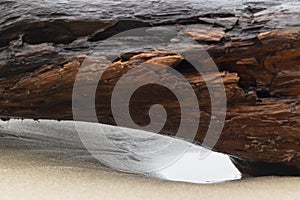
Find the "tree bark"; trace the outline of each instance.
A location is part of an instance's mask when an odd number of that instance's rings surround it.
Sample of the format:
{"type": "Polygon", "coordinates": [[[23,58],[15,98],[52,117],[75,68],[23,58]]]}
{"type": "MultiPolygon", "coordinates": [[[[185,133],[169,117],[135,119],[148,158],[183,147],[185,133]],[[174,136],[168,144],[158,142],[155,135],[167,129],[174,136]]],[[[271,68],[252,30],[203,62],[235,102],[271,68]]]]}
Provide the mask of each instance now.
{"type": "MultiPolygon", "coordinates": [[[[287,169],[293,169],[293,174],[300,175],[300,72],[300,3],[288,0],[279,2],[274,0],[249,2],[203,1],[187,1],[181,2],[159,0],[146,2],[124,1],[96,1],[92,3],[77,1],[67,3],[63,1],[53,2],[49,0],[43,1],[43,5],[37,0],[22,2],[12,0],[1,2],[0,35],[0,114],[3,119],[18,118],[69,120],[73,119],[72,108],[72,91],[77,72],[91,50],[100,46],[99,50],[113,55],[120,41],[115,41],[112,45],[101,46],[102,41],[125,30],[142,27],[175,27],[201,45],[209,54],[218,67],[226,90],[227,100],[227,116],[221,136],[213,149],[230,155],[240,169],[247,175],[266,175],[273,174],[282,175],[289,174],[287,169]]],[[[212,115],[209,94],[205,81],[181,55],[161,49],[150,49],[146,51],[128,52],[117,59],[108,67],[99,83],[95,100],[98,121],[102,123],[116,125],[111,109],[111,97],[114,87],[122,75],[141,64],[149,63],[166,65],[177,70],[189,81],[198,98],[201,118],[197,135],[194,142],[202,143],[212,115]]],[[[180,118],[180,106],[170,91],[154,85],[144,87],[134,94],[130,106],[132,119],[139,125],[149,124],[148,110],[153,103],[161,103],[167,111],[168,118],[160,134],[176,135],[180,118]]],[[[207,75],[212,81],[217,75],[208,71],[207,75]]],[[[148,78],[143,74],[137,72],[136,79],[148,78]]],[[[86,71],[86,78],[91,75],[94,71],[86,71]]],[[[89,86],[84,84],[83,91],[89,86]]],[[[141,41],[145,38],[134,38],[141,41]]],[[[121,87],[126,90],[126,84],[121,87]]]]}

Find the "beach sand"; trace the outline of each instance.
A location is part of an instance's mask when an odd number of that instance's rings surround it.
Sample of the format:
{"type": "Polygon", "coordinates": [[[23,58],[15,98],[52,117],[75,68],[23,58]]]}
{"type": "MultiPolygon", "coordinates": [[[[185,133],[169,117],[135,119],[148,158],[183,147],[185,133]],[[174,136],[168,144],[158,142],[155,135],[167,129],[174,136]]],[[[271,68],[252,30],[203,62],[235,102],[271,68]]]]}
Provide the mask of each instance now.
{"type": "MultiPolygon", "coordinates": [[[[200,184],[163,180],[167,177],[147,177],[143,175],[118,172],[101,164],[95,159],[85,150],[79,147],[75,140],[71,140],[72,136],[69,125],[64,123],[62,127],[56,122],[28,122],[12,121],[12,122],[0,122],[0,200],[23,199],[103,199],[107,200],[114,199],[130,200],[139,199],[170,199],[174,200],[179,199],[204,199],[212,200],[219,199],[226,200],[245,199],[243,200],[266,199],[278,200],[285,199],[292,200],[300,199],[300,177],[272,177],[252,178],[218,183],[204,184],[200,184]]],[[[228,171],[229,165],[224,165],[224,172],[235,173],[233,169],[228,171]]],[[[217,164],[218,168],[214,168],[215,172],[223,172],[222,167],[217,164]]],[[[234,179],[230,175],[227,179],[234,179]]],[[[199,167],[199,171],[204,170],[203,168],[199,167]]],[[[185,170],[189,171],[188,166],[185,170]]]]}
{"type": "Polygon", "coordinates": [[[232,200],[239,199],[249,200],[260,199],[269,199],[276,200],[289,199],[287,200],[299,199],[300,195],[300,178],[292,177],[284,177],[280,178],[276,177],[252,178],[236,181],[213,184],[196,184],[166,181],[144,177],[139,175],[120,173],[105,167],[91,167],[87,166],[83,167],[80,163],[70,165],[65,163],[49,159],[46,160],[37,156],[26,156],[21,152],[12,152],[9,150],[0,152],[0,191],[2,200],[21,199],[98,199],[113,200],[120,199],[124,200],[128,199],[132,200],[137,199],[171,199],[175,200],[190,199],[207,199],[212,200],[223,199],[228,199],[232,200]]]}

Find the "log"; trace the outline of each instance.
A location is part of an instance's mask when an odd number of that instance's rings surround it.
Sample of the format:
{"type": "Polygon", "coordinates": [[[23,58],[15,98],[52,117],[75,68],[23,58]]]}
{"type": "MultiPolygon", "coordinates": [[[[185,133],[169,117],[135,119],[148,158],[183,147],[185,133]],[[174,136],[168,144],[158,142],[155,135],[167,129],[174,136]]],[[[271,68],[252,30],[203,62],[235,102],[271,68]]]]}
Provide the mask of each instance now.
{"type": "MultiPolygon", "coordinates": [[[[171,52],[166,49],[155,49],[127,52],[115,59],[105,71],[99,83],[96,93],[95,105],[98,121],[107,124],[116,125],[111,106],[112,93],[117,83],[124,74],[142,64],[157,64],[167,66],[181,73],[189,82],[196,94],[200,108],[200,118],[198,132],[193,142],[202,143],[211,120],[211,102],[206,80],[212,81],[219,75],[223,80],[227,98],[226,118],[223,130],[217,144],[209,147],[213,150],[231,155],[234,162],[245,175],[300,175],[300,72],[300,3],[291,0],[277,1],[254,1],[228,2],[221,0],[207,2],[203,0],[178,2],[161,0],[144,2],[107,0],[90,2],[76,1],[72,2],[44,0],[42,5],[38,0],[29,0],[25,2],[11,1],[1,1],[0,37],[0,115],[3,119],[16,118],[73,120],[72,94],[77,72],[87,58],[99,63],[97,56],[90,58],[89,53],[97,47],[97,51],[106,52],[107,56],[116,54],[123,41],[115,40],[109,44],[103,45],[103,41],[118,33],[128,30],[143,27],[175,28],[202,46],[209,54],[221,72],[217,74],[207,69],[205,80],[185,58],[176,52],[171,52]]],[[[165,107],[167,114],[166,124],[159,133],[176,136],[180,120],[180,106],[173,94],[165,88],[151,84],[143,87],[135,92],[130,103],[130,113],[132,118],[138,125],[143,126],[149,123],[148,111],[151,105],[159,103],[165,107]]],[[[83,82],[88,80],[95,72],[86,70],[83,77],[83,82]]],[[[145,75],[137,70],[134,79],[140,80],[147,79],[145,75]]],[[[83,92],[91,86],[87,83],[80,88],[83,92]]],[[[132,83],[123,84],[122,88],[125,92],[132,83]]],[[[138,37],[134,40],[143,42],[144,38],[138,37]]],[[[197,117],[199,113],[191,113],[191,117],[197,117]]],[[[82,116],[82,120],[89,121],[89,117],[82,116]]],[[[185,43],[182,48],[189,47],[190,43],[185,43]]],[[[168,81],[168,76],[162,78],[168,81]]]]}

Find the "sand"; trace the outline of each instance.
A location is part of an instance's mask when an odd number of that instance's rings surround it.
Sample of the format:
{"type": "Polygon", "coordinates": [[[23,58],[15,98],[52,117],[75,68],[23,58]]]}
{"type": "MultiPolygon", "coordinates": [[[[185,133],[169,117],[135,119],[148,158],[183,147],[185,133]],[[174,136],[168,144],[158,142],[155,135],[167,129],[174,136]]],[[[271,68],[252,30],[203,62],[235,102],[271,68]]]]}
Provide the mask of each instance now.
{"type": "MultiPolygon", "coordinates": [[[[229,164],[220,166],[220,163],[214,163],[210,172],[203,168],[199,164],[199,170],[192,171],[187,165],[177,165],[177,171],[173,169],[173,175],[169,170],[165,171],[170,177],[164,175],[163,173],[154,175],[150,177],[143,175],[118,172],[101,164],[95,159],[85,150],[78,148],[77,143],[73,141],[68,144],[70,133],[65,131],[71,129],[65,123],[65,130],[54,123],[33,122],[20,124],[20,122],[16,121],[11,123],[12,127],[9,133],[7,122],[0,122],[0,199],[72,199],[103,199],[107,200],[114,199],[128,199],[132,200],[137,199],[195,199],[207,199],[211,200],[218,199],[228,199],[232,200],[239,199],[270,199],[274,200],[279,199],[299,199],[300,195],[300,177],[273,177],[253,178],[209,184],[195,184],[183,182],[177,182],[163,179],[170,179],[177,180],[174,172],[190,171],[189,176],[193,173],[198,172],[194,176],[215,172],[215,174],[222,172],[229,173],[222,178],[233,179],[236,172],[229,164]],[[69,137],[59,138],[61,134],[57,130],[61,130],[69,137]],[[49,130],[54,135],[48,135],[49,130]],[[178,170],[178,166],[185,169],[178,170]],[[54,127],[58,127],[56,131],[54,127]]],[[[221,155],[222,161],[226,162],[226,158],[221,155]]],[[[207,176],[209,182],[212,175],[207,176]]],[[[186,181],[190,180],[197,182],[187,177],[186,181]]],[[[189,173],[183,173],[184,176],[189,173]]]]}
{"type": "Polygon", "coordinates": [[[29,156],[24,156],[23,152],[15,153],[17,152],[2,151],[0,155],[0,191],[2,200],[21,199],[101,199],[109,200],[112,199],[132,200],[137,199],[174,199],[207,199],[211,200],[220,199],[228,199],[232,200],[239,199],[265,199],[280,200],[285,199],[294,200],[299,199],[300,193],[300,178],[293,177],[287,178],[270,177],[249,179],[215,184],[194,184],[178,182],[165,181],[144,177],[139,175],[120,173],[104,167],[91,168],[87,166],[83,167],[69,166],[64,163],[51,160],[46,161],[41,158],[29,156]]]}

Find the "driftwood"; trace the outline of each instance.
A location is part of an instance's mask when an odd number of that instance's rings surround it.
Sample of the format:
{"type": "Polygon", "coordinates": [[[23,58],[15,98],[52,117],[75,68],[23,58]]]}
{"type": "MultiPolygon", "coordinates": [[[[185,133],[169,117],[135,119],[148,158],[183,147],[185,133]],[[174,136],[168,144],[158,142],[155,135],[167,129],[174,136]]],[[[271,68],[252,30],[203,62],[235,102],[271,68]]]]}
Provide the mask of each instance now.
{"type": "MultiPolygon", "coordinates": [[[[66,120],[73,119],[72,110],[72,90],[77,71],[89,52],[103,40],[123,31],[135,28],[151,26],[170,27],[178,27],[205,48],[213,59],[220,71],[226,89],[227,101],[227,115],[225,125],[220,138],[213,149],[230,155],[241,171],[249,175],[277,175],[300,175],[300,91],[300,3],[293,1],[253,1],[227,2],[222,0],[212,1],[162,1],[164,0],[142,2],[130,1],[96,1],[92,3],[77,1],[67,3],[63,1],[44,1],[30,0],[23,2],[10,0],[0,2],[1,11],[0,26],[0,114],[3,119],[16,118],[47,119],[66,120]]],[[[204,81],[184,58],[177,54],[162,50],[153,49],[141,52],[129,52],[113,62],[100,81],[96,97],[96,109],[99,122],[114,125],[115,123],[111,113],[110,100],[114,86],[122,74],[142,63],[155,63],[167,65],[174,68],[184,75],[191,84],[197,95],[201,111],[200,127],[194,142],[202,142],[210,120],[210,104],[208,91],[204,81]]],[[[171,92],[153,85],[137,92],[132,100],[131,113],[133,120],[141,126],[149,123],[148,111],[153,102],[164,105],[168,114],[167,121],[160,134],[175,135],[180,121],[180,108],[171,92]]],[[[114,44],[102,50],[109,52],[114,51],[114,44]]],[[[216,75],[210,74],[212,78],[216,75]]]]}

